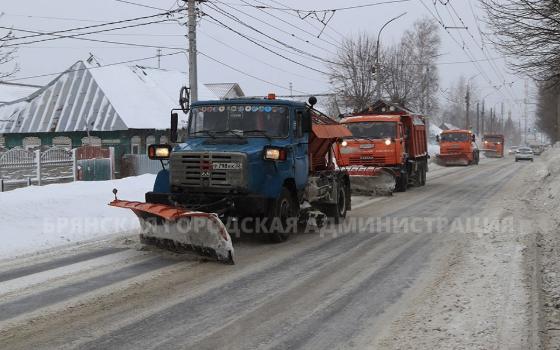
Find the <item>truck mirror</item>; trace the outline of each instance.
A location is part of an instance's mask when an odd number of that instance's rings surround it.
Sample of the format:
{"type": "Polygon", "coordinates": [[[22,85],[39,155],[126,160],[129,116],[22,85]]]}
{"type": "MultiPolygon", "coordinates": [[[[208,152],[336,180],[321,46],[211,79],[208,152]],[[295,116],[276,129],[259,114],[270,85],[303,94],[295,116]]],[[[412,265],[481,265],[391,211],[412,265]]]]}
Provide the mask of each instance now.
{"type": "Polygon", "coordinates": [[[297,113],[298,118],[301,118],[300,122],[302,127],[302,132],[305,133],[310,133],[312,130],[312,119],[311,114],[309,110],[305,110],[307,111],[297,113]]]}
{"type": "Polygon", "coordinates": [[[178,138],[178,114],[176,113],[171,113],[171,117],[170,134],[170,140],[172,143],[176,143],[178,138]]]}
{"type": "Polygon", "coordinates": [[[475,142],[476,140],[476,135],[474,134],[472,134],[472,141],[475,142]]]}
{"type": "Polygon", "coordinates": [[[436,142],[438,142],[439,144],[440,140],[440,136],[438,135],[436,135],[436,142]]]}

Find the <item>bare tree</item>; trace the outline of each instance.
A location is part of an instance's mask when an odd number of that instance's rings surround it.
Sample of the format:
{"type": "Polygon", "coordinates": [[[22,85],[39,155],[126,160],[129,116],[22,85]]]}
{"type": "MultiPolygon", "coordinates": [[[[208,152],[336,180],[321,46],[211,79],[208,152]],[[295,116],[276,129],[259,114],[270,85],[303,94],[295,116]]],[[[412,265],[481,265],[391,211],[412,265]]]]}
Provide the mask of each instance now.
{"type": "Polygon", "coordinates": [[[418,85],[419,81],[415,67],[410,65],[413,61],[412,54],[407,46],[402,43],[400,43],[385,50],[382,56],[382,68],[384,81],[382,81],[383,88],[390,101],[411,108],[416,107],[412,101],[416,101],[420,98],[418,85]]]}
{"type": "Polygon", "coordinates": [[[536,123],[537,127],[550,138],[552,142],[559,141],[560,127],[559,129],[560,103],[560,85],[549,82],[541,82],[538,86],[538,95],[537,104],[536,123]]]}
{"type": "Polygon", "coordinates": [[[512,69],[518,73],[529,76],[536,80],[543,81],[552,81],[560,84],[560,47],[558,39],[560,38],[560,2],[556,0],[511,0],[507,1],[495,0],[480,0],[487,13],[487,20],[496,38],[494,41],[500,51],[511,58],[509,64],[512,69]]]}
{"type": "MultiPolygon", "coordinates": [[[[430,20],[426,18],[416,21],[413,27],[405,32],[400,42],[385,49],[380,52],[380,58],[383,81],[380,82],[384,97],[409,108],[426,113],[433,113],[437,105],[436,93],[439,85],[437,68],[435,64],[440,45],[440,40],[437,26],[430,20]]],[[[335,92],[345,101],[349,101],[352,108],[358,110],[364,109],[373,103],[376,95],[376,77],[374,73],[376,52],[376,41],[366,34],[361,34],[356,38],[344,40],[330,69],[330,79],[335,88],[335,92]]]]}
{"type": "Polygon", "coordinates": [[[355,39],[350,38],[343,41],[336,58],[330,67],[330,79],[334,87],[337,94],[350,103],[353,109],[360,110],[365,108],[372,103],[375,96],[375,77],[373,73],[373,69],[375,64],[375,41],[366,34],[362,33],[355,39]]]}
{"type": "Polygon", "coordinates": [[[436,62],[441,44],[441,39],[438,32],[440,27],[432,20],[426,17],[414,22],[412,29],[405,31],[402,40],[402,44],[410,57],[409,68],[413,70],[416,77],[414,99],[409,102],[409,106],[424,113],[435,113],[438,107],[437,92],[439,88],[439,76],[436,62]]]}
{"type": "Polygon", "coordinates": [[[15,60],[15,54],[18,48],[10,47],[5,47],[9,44],[9,39],[13,38],[13,31],[9,31],[3,35],[0,35],[0,80],[4,79],[13,75],[19,71],[19,67],[15,60]]]}

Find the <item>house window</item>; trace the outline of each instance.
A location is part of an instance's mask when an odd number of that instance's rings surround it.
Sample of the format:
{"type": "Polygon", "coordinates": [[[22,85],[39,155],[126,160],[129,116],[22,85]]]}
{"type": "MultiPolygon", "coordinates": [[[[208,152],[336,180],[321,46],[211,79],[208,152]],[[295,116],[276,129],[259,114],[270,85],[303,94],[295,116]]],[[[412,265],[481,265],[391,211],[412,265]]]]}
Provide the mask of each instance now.
{"type": "Polygon", "coordinates": [[[146,137],[146,153],[148,152],[147,150],[149,146],[154,144],[156,143],[156,139],[155,136],[151,135],[146,137]]]}
{"type": "Polygon", "coordinates": [[[161,136],[160,139],[160,144],[168,144],[168,140],[167,136],[161,136]]]}
{"type": "Polygon", "coordinates": [[[101,139],[98,137],[92,136],[88,136],[90,137],[86,137],[82,138],[82,145],[85,146],[98,146],[100,147],[102,143],[101,144],[101,139]]]}
{"type": "Polygon", "coordinates": [[[138,136],[133,136],[131,139],[131,154],[140,154],[141,140],[142,139],[138,136]]]}
{"type": "Polygon", "coordinates": [[[72,147],[72,141],[70,137],[60,136],[58,136],[53,138],[52,143],[53,146],[56,147],[67,149],[71,149],[72,147]]]}
{"type": "Polygon", "coordinates": [[[5,148],[5,142],[6,144],[5,138],[4,136],[0,136],[0,148],[5,148]]]}
{"type": "Polygon", "coordinates": [[[41,147],[41,140],[37,137],[25,137],[22,142],[24,150],[33,150],[41,147]]]}

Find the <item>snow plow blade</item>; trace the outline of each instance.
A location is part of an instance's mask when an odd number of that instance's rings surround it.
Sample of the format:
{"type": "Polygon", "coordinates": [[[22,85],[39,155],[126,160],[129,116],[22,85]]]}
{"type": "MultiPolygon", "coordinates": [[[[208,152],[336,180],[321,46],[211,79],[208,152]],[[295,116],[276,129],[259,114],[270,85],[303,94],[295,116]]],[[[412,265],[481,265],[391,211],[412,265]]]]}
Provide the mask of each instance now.
{"type": "Polygon", "coordinates": [[[464,155],[460,154],[448,154],[444,155],[436,155],[436,164],[440,165],[441,166],[446,166],[461,165],[465,166],[469,165],[469,161],[464,155]]]}
{"type": "Polygon", "coordinates": [[[353,193],[371,196],[390,196],[394,192],[396,184],[396,177],[393,171],[389,169],[381,167],[354,166],[344,168],[350,176],[350,182],[353,193]]]}
{"type": "Polygon", "coordinates": [[[205,213],[166,205],[120,200],[114,200],[108,204],[115,207],[131,209],[139,219],[141,227],[140,239],[143,243],[154,245],[173,251],[180,252],[187,250],[206,256],[212,257],[225,264],[234,264],[233,257],[234,252],[231,238],[225,226],[215,213],[205,213]]]}

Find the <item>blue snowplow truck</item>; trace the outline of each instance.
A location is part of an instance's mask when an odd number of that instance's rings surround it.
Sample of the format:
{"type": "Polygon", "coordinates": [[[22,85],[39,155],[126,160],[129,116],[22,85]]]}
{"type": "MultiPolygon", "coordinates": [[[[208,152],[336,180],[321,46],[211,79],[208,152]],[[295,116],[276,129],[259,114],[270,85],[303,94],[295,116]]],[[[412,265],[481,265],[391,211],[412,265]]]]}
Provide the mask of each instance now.
{"type": "Polygon", "coordinates": [[[227,263],[233,263],[234,252],[229,230],[264,234],[271,242],[283,242],[295,231],[310,222],[324,221],[330,217],[335,224],[351,209],[351,192],[348,174],[343,170],[337,169],[333,161],[332,145],[351,135],[347,128],[313,108],[317,100],[313,96],[308,103],[277,99],[272,95],[262,99],[236,99],[196,102],[190,106],[187,127],[182,137],[178,137],[178,114],[172,110],[170,136],[173,145],[149,145],[149,158],[161,160],[164,166],[157,176],[153,191],[146,193],[146,203],[120,200],[116,199],[109,205],[132,209],[141,221],[141,241],[174,251],[191,250],[227,263]]]}

